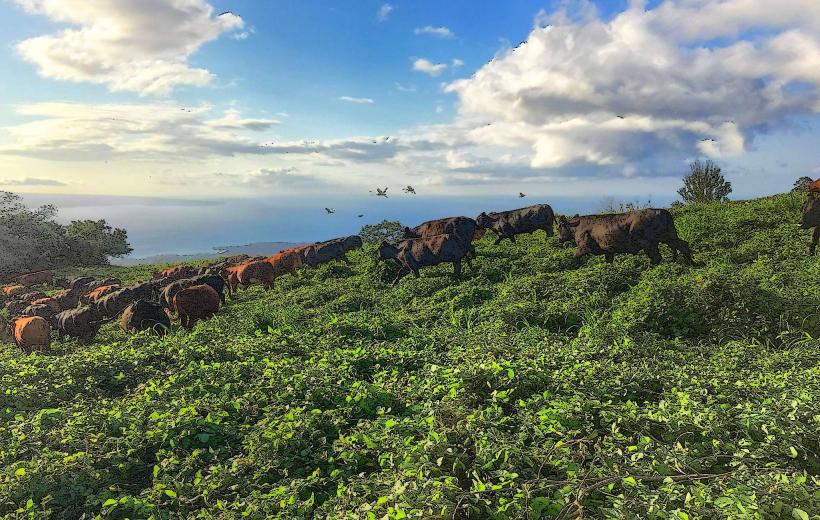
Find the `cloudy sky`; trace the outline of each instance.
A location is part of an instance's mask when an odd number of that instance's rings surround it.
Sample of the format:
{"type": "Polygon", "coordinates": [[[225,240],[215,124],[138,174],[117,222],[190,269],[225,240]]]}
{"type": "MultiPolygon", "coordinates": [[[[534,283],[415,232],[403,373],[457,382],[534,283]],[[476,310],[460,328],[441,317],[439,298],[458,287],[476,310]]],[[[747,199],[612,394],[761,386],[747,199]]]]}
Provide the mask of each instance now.
{"type": "MultiPolygon", "coordinates": [[[[736,198],[786,191],[799,175],[820,176],[820,4],[817,0],[513,1],[476,3],[470,0],[435,1],[201,0],[0,0],[0,97],[0,188],[59,203],[81,194],[103,216],[113,197],[211,201],[216,209],[265,205],[276,215],[296,210],[326,224],[335,216],[328,229],[343,231],[362,222],[348,219],[353,213],[424,220],[432,209],[457,198],[466,212],[481,203],[498,210],[520,202],[514,197],[522,190],[533,201],[601,200],[605,197],[671,202],[688,162],[698,157],[717,160],[733,183],[736,198]],[[390,185],[391,199],[377,201],[367,190],[390,185]],[[322,216],[324,206],[343,207],[350,215],[322,216]],[[400,191],[408,183],[416,187],[417,199],[400,191]]],[[[265,229],[266,236],[242,233],[245,240],[300,240],[286,223],[265,229]]],[[[130,214],[120,212],[110,218],[135,224],[151,220],[141,205],[130,214]]]]}

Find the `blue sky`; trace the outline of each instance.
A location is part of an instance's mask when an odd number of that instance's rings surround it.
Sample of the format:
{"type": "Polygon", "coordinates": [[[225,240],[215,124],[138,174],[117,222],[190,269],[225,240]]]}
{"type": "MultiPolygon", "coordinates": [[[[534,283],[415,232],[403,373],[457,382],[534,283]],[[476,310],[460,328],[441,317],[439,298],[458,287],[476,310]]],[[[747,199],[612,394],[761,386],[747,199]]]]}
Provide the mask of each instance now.
{"type": "MultiPolygon", "coordinates": [[[[33,201],[65,201],[64,218],[84,212],[129,226],[139,254],[171,251],[180,244],[147,238],[156,218],[174,219],[182,210],[172,204],[151,204],[151,219],[142,205],[123,203],[116,212],[100,200],[132,196],[197,200],[248,208],[246,224],[233,218],[219,230],[220,244],[239,227],[244,241],[320,239],[325,232],[354,232],[362,222],[342,215],[330,226],[322,208],[339,206],[354,214],[421,221],[443,205],[466,212],[522,204],[515,196],[523,190],[531,200],[590,212],[603,199],[671,201],[690,160],[709,157],[722,165],[739,198],[785,191],[799,175],[820,176],[820,66],[820,4],[814,0],[751,3],[741,0],[437,2],[430,1],[352,2],[223,0],[0,0],[0,97],[0,189],[25,193],[33,201]],[[260,200],[277,215],[298,212],[303,226],[288,225],[285,219],[257,224],[260,200]],[[377,186],[391,186],[389,207],[368,192],[377,186]],[[417,188],[416,199],[399,191],[409,183],[417,188]]],[[[211,239],[203,235],[184,249],[206,249],[211,239]]],[[[202,229],[219,227],[221,208],[202,229]]]]}

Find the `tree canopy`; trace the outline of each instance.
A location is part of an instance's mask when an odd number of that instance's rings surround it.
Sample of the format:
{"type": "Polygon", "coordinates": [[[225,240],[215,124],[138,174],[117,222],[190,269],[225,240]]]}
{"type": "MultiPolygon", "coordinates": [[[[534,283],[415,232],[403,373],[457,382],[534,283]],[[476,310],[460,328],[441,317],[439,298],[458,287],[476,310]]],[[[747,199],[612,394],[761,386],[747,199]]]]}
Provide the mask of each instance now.
{"type": "Polygon", "coordinates": [[[8,192],[0,192],[0,279],[5,280],[27,272],[71,266],[99,265],[108,263],[108,258],[126,255],[132,251],[128,242],[126,230],[109,226],[104,220],[76,220],[65,226],[56,222],[57,208],[52,205],[45,205],[35,209],[27,208],[19,195],[8,192]]]}
{"type": "Polygon", "coordinates": [[[690,173],[683,178],[684,185],[677,191],[685,203],[693,203],[724,202],[728,200],[728,194],[732,192],[731,184],[723,177],[720,166],[710,160],[703,161],[697,160],[690,165],[690,173]]]}

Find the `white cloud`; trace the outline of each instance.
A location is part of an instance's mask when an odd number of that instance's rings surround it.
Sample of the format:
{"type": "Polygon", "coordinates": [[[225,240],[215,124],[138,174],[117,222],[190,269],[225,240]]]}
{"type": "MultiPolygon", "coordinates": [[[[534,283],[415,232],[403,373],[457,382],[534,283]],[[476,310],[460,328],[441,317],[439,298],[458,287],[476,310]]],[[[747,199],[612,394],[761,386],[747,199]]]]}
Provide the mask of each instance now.
{"type": "Polygon", "coordinates": [[[417,35],[430,35],[442,38],[451,38],[456,35],[448,28],[443,26],[439,27],[435,27],[428,25],[428,26],[417,28],[413,31],[417,35]]]}
{"type": "Polygon", "coordinates": [[[377,13],[377,18],[379,22],[383,22],[387,20],[391,11],[395,8],[390,4],[385,2],[380,8],[377,13]]]}
{"type": "Polygon", "coordinates": [[[255,27],[250,26],[245,30],[233,33],[231,37],[236,40],[243,40],[256,33],[255,27]]]}
{"type": "Polygon", "coordinates": [[[456,58],[452,60],[451,66],[453,69],[458,68],[464,65],[464,62],[461,60],[456,58]]]}
{"type": "Polygon", "coordinates": [[[59,180],[47,178],[26,177],[19,179],[0,179],[0,186],[14,186],[18,187],[23,186],[47,186],[51,187],[58,186],[68,186],[68,183],[59,180]]]}
{"type": "Polygon", "coordinates": [[[266,154],[273,153],[263,144],[249,136],[270,129],[278,121],[264,118],[245,118],[234,108],[227,109],[221,116],[214,116],[211,106],[183,107],[167,103],[130,104],[34,103],[15,107],[16,114],[31,117],[32,121],[0,129],[8,138],[1,140],[0,154],[19,155],[60,160],[100,160],[119,156],[140,159],[179,160],[183,158],[197,160],[212,156],[231,156],[239,154],[266,154]]]}
{"type": "Polygon", "coordinates": [[[416,88],[412,86],[405,86],[398,82],[394,82],[395,87],[396,86],[397,90],[404,92],[416,92],[416,88]]]}
{"type": "Polygon", "coordinates": [[[28,13],[42,15],[55,22],[72,26],[55,33],[26,39],[16,45],[17,52],[26,60],[37,65],[41,76],[52,79],[103,84],[113,91],[132,91],[144,95],[168,95],[178,86],[203,86],[212,82],[214,75],[206,69],[189,67],[186,60],[204,44],[217,38],[223,33],[241,30],[244,26],[243,19],[231,13],[214,16],[213,7],[204,0],[165,1],[123,0],[98,1],[82,0],[14,0],[28,13]]]}
{"type": "Polygon", "coordinates": [[[757,133],[788,124],[789,116],[819,111],[820,102],[820,3],[813,0],[788,0],[779,4],[737,0],[714,2],[703,0],[668,0],[647,11],[642,2],[633,2],[629,9],[609,19],[600,19],[591,4],[581,2],[581,13],[558,12],[537,17],[546,27],[537,26],[517,48],[503,52],[468,78],[450,83],[444,89],[459,96],[459,119],[475,145],[528,150],[531,168],[559,168],[574,165],[597,165],[603,169],[666,156],[684,157],[700,153],[724,159],[742,154],[757,133]]]}
{"type": "Polygon", "coordinates": [[[420,58],[413,61],[412,67],[414,71],[422,72],[434,77],[439,75],[447,68],[447,64],[437,64],[423,58],[420,58]]]}
{"type": "Polygon", "coordinates": [[[356,97],[344,96],[337,98],[342,101],[359,104],[373,104],[374,100],[370,98],[356,97]]]}

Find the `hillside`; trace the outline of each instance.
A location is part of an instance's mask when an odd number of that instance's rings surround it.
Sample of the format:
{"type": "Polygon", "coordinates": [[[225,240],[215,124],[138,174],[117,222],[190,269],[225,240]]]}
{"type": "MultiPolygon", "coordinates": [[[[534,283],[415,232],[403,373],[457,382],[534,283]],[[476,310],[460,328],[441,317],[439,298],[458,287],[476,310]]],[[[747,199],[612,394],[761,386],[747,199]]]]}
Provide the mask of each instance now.
{"type": "MultiPolygon", "coordinates": [[[[806,256],[809,232],[797,230],[800,195],[784,195],[723,205],[688,206],[674,211],[680,236],[690,242],[699,267],[672,263],[665,247],[663,264],[650,270],[646,256],[618,256],[611,266],[597,256],[576,267],[570,249],[539,232],[495,247],[488,235],[478,245],[478,257],[461,283],[453,281],[451,265],[430,268],[390,288],[395,267],[376,262],[373,246],[350,254],[352,265],[330,264],[279,280],[271,293],[254,286],[189,334],[179,330],[163,339],[126,335],[111,323],[91,346],[57,342],[53,355],[23,355],[10,344],[0,345],[0,514],[5,518],[194,518],[426,518],[810,518],[820,513],[820,259],[806,256]]],[[[151,267],[106,269],[130,281],[150,277],[151,267]]]]}
{"type": "Polygon", "coordinates": [[[303,244],[286,242],[260,242],[243,245],[233,246],[221,246],[213,247],[215,251],[191,254],[160,254],[138,258],[125,257],[111,260],[115,265],[128,267],[149,264],[164,264],[192,262],[242,254],[250,256],[269,256],[284,250],[298,246],[303,244]]]}

